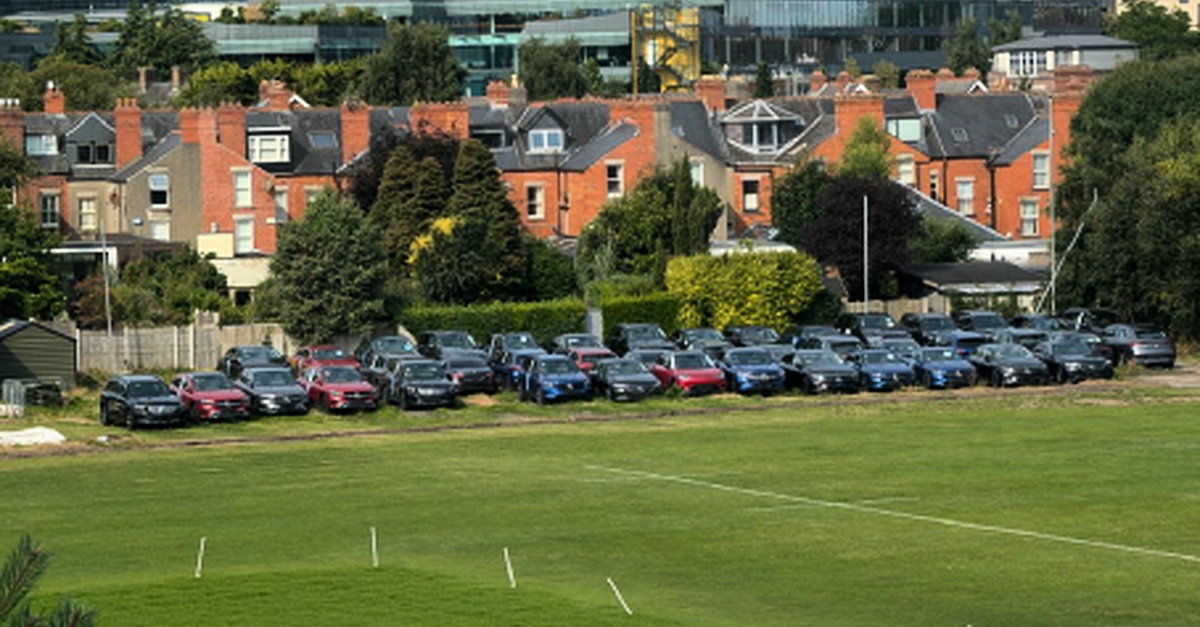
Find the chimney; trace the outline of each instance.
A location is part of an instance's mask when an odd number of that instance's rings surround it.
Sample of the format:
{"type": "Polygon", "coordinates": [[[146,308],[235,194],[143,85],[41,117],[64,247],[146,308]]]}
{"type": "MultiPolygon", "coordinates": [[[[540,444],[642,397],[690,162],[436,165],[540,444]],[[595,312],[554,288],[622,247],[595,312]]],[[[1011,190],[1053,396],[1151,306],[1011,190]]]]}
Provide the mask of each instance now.
{"type": "Polygon", "coordinates": [[[469,139],[469,130],[468,123],[469,107],[467,103],[462,101],[456,102],[430,103],[418,103],[413,105],[410,110],[410,124],[414,133],[420,135],[442,133],[461,140],[469,139]]]}
{"type": "Polygon", "coordinates": [[[822,70],[819,69],[812,72],[809,77],[809,95],[818,95],[828,82],[828,78],[822,70]]]}
{"type": "Polygon", "coordinates": [[[65,96],[52,81],[48,81],[44,95],[44,113],[59,115],[65,113],[65,96]]]}
{"type": "Polygon", "coordinates": [[[884,122],[884,96],[876,94],[839,95],[835,100],[836,134],[847,142],[859,119],[866,117],[874,118],[878,127],[883,128],[884,122]]]}
{"type": "Polygon", "coordinates": [[[181,141],[186,144],[197,144],[200,142],[199,121],[199,110],[194,108],[184,108],[179,111],[179,124],[181,141]]]}
{"type": "Polygon", "coordinates": [[[1093,70],[1089,66],[1077,65],[1064,65],[1056,67],[1053,73],[1054,78],[1053,89],[1053,94],[1083,94],[1091,84],[1093,77],[1093,70]]]}
{"type": "Polygon", "coordinates": [[[936,79],[933,73],[927,70],[910,70],[905,77],[906,89],[915,99],[919,110],[936,110],[936,79]]]}
{"type": "Polygon", "coordinates": [[[843,70],[836,76],[836,94],[845,94],[847,87],[853,80],[849,73],[843,70]]]}
{"type": "Polygon", "coordinates": [[[341,109],[341,125],[342,163],[348,163],[356,156],[368,149],[370,144],[370,125],[369,121],[370,109],[360,101],[355,100],[344,103],[341,109]]]}
{"type": "Polygon", "coordinates": [[[218,138],[220,144],[237,154],[245,156],[246,152],[246,135],[245,112],[243,108],[233,103],[222,103],[217,110],[218,138]]]}
{"type": "Polygon", "coordinates": [[[142,145],[141,110],[138,106],[136,99],[118,99],[116,108],[114,111],[116,131],[116,167],[120,168],[139,158],[142,154],[142,145]]]}
{"type": "Polygon", "coordinates": [[[217,130],[218,132],[216,111],[212,109],[202,109],[198,111],[197,133],[200,143],[211,145],[217,143],[217,130]]]}
{"type": "Polygon", "coordinates": [[[23,123],[24,113],[21,108],[19,99],[11,98],[2,98],[0,102],[0,137],[7,141],[17,150],[24,154],[25,147],[24,142],[24,132],[23,123]]]}
{"type": "Polygon", "coordinates": [[[726,103],[725,80],[719,75],[703,75],[695,84],[695,92],[709,112],[721,112],[726,110],[726,103]]]}
{"type": "Polygon", "coordinates": [[[663,106],[663,100],[656,98],[651,99],[634,97],[627,97],[619,100],[613,100],[608,103],[610,124],[627,123],[637,126],[641,132],[652,133],[654,128],[655,109],[663,106]]]}
{"type": "Polygon", "coordinates": [[[488,83],[486,90],[486,96],[487,100],[492,107],[508,107],[510,91],[508,85],[502,81],[492,81],[488,83]]]}
{"type": "Polygon", "coordinates": [[[963,72],[962,77],[971,81],[972,82],[980,80],[981,74],[979,70],[974,67],[969,67],[963,72]]]}

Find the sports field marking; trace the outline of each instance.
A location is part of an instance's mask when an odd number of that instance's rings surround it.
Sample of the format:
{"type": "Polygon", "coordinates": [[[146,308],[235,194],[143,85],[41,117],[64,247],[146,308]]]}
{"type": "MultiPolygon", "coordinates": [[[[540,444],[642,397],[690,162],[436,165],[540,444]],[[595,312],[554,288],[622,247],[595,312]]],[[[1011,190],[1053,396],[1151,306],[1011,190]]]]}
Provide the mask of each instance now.
{"type": "Polygon", "coordinates": [[[620,468],[588,465],[587,469],[622,475],[693,486],[731,493],[778,500],[792,503],[871,514],[982,532],[1007,535],[1155,557],[1200,563],[1200,556],[1113,543],[968,522],[951,519],[897,511],[848,502],[832,501],[728,485],[693,479],[681,476],[620,468]]]}

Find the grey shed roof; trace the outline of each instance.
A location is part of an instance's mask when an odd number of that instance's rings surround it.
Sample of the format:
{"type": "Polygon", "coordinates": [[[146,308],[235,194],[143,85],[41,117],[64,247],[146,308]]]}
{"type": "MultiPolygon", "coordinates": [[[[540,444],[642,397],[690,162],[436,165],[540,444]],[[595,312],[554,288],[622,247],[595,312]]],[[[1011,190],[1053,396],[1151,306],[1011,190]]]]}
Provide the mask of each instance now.
{"type": "Polygon", "coordinates": [[[75,338],[49,326],[41,324],[35,321],[28,321],[16,319],[10,319],[0,324],[0,341],[19,332],[31,327],[36,327],[52,333],[72,342],[76,342],[75,338]]]}
{"type": "Polygon", "coordinates": [[[1137,49],[1137,44],[1128,41],[1097,34],[1073,34],[1028,38],[992,47],[992,52],[1009,52],[1043,50],[1106,49],[1137,49]]]}

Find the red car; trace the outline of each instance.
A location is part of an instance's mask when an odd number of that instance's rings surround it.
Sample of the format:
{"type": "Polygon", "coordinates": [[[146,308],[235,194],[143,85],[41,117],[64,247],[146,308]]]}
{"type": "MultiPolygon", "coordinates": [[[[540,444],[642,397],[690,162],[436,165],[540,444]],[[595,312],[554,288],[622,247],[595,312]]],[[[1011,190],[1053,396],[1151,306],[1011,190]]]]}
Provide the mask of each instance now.
{"type": "Polygon", "coordinates": [[[569,351],[568,355],[576,364],[583,373],[590,376],[597,363],[606,359],[614,359],[618,357],[614,352],[606,348],[577,348],[569,351]]]}
{"type": "Polygon", "coordinates": [[[357,359],[340,347],[332,345],[318,345],[300,348],[289,360],[294,372],[303,372],[311,368],[323,366],[348,366],[357,368],[361,365],[357,359]]]}
{"type": "Polygon", "coordinates": [[[375,410],[378,405],[378,396],[375,387],[365,379],[359,370],[350,366],[319,366],[304,370],[298,384],[305,389],[309,404],[317,406],[327,413],[342,410],[375,410]]]}
{"type": "Polygon", "coordinates": [[[681,351],[667,354],[650,368],[665,390],[677,385],[686,395],[700,395],[725,391],[725,379],[722,372],[708,355],[700,351],[681,351]]]}
{"type": "Polygon", "coordinates": [[[249,416],[250,405],[248,396],[241,390],[233,385],[222,372],[197,372],[177,375],[172,381],[171,390],[179,397],[188,413],[189,418],[194,421],[205,420],[209,421],[244,418],[249,416]]]}

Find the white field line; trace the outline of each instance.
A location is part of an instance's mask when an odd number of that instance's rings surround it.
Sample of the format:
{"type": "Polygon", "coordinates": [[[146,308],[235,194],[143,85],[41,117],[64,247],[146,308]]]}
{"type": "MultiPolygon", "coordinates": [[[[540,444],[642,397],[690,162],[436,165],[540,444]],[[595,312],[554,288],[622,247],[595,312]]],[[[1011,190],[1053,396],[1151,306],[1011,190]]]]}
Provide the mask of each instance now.
{"type": "Polygon", "coordinates": [[[813,506],[871,514],[982,532],[1007,535],[1169,559],[1200,563],[1200,556],[1100,541],[1037,532],[961,521],[945,518],[903,512],[847,502],[831,501],[703,481],[680,476],[628,469],[588,465],[588,469],[617,474],[699,487],[720,491],[813,506]]]}

